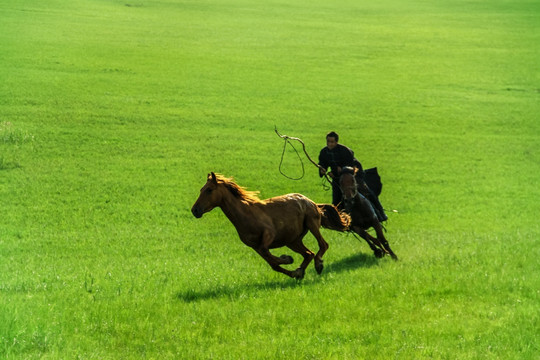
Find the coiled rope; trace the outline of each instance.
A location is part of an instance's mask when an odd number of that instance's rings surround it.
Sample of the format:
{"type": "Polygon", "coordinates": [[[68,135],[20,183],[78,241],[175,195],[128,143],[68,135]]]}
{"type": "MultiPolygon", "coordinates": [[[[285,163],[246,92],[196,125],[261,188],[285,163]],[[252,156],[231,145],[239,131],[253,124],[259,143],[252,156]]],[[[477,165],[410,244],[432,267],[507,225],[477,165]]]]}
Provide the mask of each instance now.
{"type": "MultiPolygon", "coordinates": [[[[293,137],[283,134],[279,133],[276,126],[275,131],[277,135],[281,138],[285,140],[280,162],[279,166],[279,170],[282,175],[289,179],[294,180],[298,180],[302,179],[305,175],[305,170],[303,161],[297,149],[293,145],[292,141],[297,141],[301,143],[303,151],[309,161],[319,169],[325,170],[311,158],[306,149],[305,143],[301,139],[297,137],[293,137]],[[282,170],[282,166],[286,148],[287,144],[290,144],[293,149],[295,150],[296,154],[300,161],[302,168],[302,174],[299,178],[294,178],[285,174],[282,170]]],[[[328,184],[332,183],[330,179],[325,172],[323,180],[323,186],[326,190],[331,187],[324,182],[325,179],[328,184]]]]}

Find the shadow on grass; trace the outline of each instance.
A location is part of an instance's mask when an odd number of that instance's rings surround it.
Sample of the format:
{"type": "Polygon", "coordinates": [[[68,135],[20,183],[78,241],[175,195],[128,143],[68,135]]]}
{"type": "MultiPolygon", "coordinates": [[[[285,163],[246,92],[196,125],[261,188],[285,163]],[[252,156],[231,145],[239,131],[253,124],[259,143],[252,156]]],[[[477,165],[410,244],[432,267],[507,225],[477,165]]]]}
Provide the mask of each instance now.
{"type": "MultiPolygon", "coordinates": [[[[305,286],[311,286],[314,284],[319,283],[319,279],[312,269],[312,265],[307,268],[305,278],[301,280],[288,279],[284,275],[282,280],[262,283],[242,284],[220,285],[211,289],[204,289],[200,290],[194,289],[190,289],[177,293],[175,298],[184,302],[195,302],[220,298],[227,298],[236,299],[247,296],[251,296],[255,293],[262,291],[282,290],[287,289],[305,286]]],[[[326,263],[325,268],[321,276],[331,273],[339,273],[360,268],[368,268],[377,265],[379,260],[372,255],[364,254],[360,253],[344,258],[330,264],[326,263]]]]}
{"type": "Polygon", "coordinates": [[[339,260],[335,262],[329,264],[325,264],[325,271],[336,273],[340,273],[342,272],[360,268],[368,268],[377,265],[379,261],[376,257],[372,254],[359,253],[339,260]]]}
{"type": "Polygon", "coordinates": [[[296,281],[292,279],[288,282],[272,281],[272,282],[248,284],[220,285],[215,288],[199,290],[191,289],[177,293],[176,298],[185,302],[195,302],[220,298],[224,298],[237,299],[246,296],[246,294],[252,294],[260,291],[279,290],[298,287],[298,286],[302,286],[301,281],[296,281]]]}

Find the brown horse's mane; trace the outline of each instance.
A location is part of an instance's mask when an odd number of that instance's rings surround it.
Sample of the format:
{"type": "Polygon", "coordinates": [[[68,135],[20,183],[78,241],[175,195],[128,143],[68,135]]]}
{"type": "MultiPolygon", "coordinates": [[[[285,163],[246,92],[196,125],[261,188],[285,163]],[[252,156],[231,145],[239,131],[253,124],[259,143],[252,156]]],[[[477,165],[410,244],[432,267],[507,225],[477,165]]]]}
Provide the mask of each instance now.
{"type": "Polygon", "coordinates": [[[229,191],[237,198],[247,203],[252,204],[261,202],[260,198],[258,197],[259,191],[249,191],[235,183],[232,178],[228,178],[220,174],[215,174],[219,184],[223,184],[226,188],[229,191]]]}

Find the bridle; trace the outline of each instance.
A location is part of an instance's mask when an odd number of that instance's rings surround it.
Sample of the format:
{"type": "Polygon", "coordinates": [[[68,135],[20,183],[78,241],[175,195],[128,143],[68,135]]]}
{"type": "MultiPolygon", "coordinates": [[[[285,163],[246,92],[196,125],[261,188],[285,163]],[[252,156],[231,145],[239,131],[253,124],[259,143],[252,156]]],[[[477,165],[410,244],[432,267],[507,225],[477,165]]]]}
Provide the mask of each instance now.
{"type": "Polygon", "coordinates": [[[340,175],[343,177],[344,175],[348,175],[352,176],[353,181],[353,185],[347,186],[345,187],[341,185],[341,183],[342,177],[340,180],[340,188],[342,192],[343,200],[345,204],[346,208],[350,209],[354,204],[356,199],[359,195],[359,193],[357,183],[355,177],[351,174],[348,173],[340,175]],[[351,196],[347,196],[346,193],[352,189],[353,191],[351,196]]]}

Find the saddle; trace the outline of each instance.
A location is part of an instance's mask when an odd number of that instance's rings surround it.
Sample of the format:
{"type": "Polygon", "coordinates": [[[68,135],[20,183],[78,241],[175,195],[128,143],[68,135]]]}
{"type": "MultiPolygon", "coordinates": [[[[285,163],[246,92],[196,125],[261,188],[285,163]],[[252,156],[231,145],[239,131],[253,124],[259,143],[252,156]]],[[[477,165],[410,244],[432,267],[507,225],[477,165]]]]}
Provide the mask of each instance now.
{"type": "Polygon", "coordinates": [[[378,198],[382,190],[382,185],[380,177],[376,168],[371,168],[364,171],[355,169],[351,167],[343,167],[342,173],[353,175],[356,179],[358,189],[359,193],[371,203],[380,222],[386,221],[387,217],[381,204],[378,198]]]}
{"type": "Polygon", "coordinates": [[[377,196],[381,195],[382,189],[382,184],[380,176],[376,167],[364,170],[362,175],[361,171],[355,171],[354,167],[346,166],[348,167],[343,167],[341,173],[343,174],[347,173],[355,176],[357,180],[357,182],[360,186],[365,182],[369,189],[377,196]]]}

